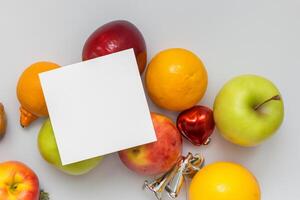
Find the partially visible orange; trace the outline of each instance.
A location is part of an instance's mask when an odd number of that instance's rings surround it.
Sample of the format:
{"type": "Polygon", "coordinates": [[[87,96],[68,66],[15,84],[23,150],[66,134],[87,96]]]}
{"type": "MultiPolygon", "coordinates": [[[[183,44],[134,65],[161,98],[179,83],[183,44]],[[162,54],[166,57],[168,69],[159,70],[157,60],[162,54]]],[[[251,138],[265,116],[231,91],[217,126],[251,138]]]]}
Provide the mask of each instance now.
{"type": "Polygon", "coordinates": [[[149,95],[153,102],[162,108],[175,111],[181,111],[192,107],[200,101],[206,91],[208,79],[205,67],[200,58],[190,51],[179,48],[172,48],[160,52],[152,59],[148,66],[146,73],[146,87],[149,95]]]}
{"type": "Polygon", "coordinates": [[[30,125],[30,123],[39,117],[48,116],[48,112],[44,97],[39,78],[39,73],[55,69],[61,66],[54,63],[48,62],[37,62],[28,67],[22,74],[19,79],[17,86],[17,96],[19,101],[21,105],[20,110],[21,114],[20,118],[20,122],[23,127],[26,127],[30,125]]]}
{"type": "Polygon", "coordinates": [[[261,200],[260,188],[258,183],[256,179],[250,171],[238,164],[233,163],[229,162],[217,162],[206,166],[197,173],[192,180],[189,190],[189,200],[261,200]]]}

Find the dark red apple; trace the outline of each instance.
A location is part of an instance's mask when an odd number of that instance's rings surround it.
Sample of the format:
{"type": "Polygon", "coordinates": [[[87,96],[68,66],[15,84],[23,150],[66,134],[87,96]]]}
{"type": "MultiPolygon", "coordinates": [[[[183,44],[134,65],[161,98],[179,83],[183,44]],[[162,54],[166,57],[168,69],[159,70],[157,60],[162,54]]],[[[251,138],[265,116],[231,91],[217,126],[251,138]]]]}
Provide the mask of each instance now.
{"type": "Polygon", "coordinates": [[[210,135],[213,133],[215,126],[213,115],[213,111],[209,108],[204,106],[199,106],[197,105],[180,113],[177,119],[177,127],[183,136],[188,139],[191,143],[198,146],[203,144],[207,144],[209,140],[210,135]]]}
{"type": "Polygon", "coordinates": [[[145,41],[141,33],[136,26],[131,23],[127,21],[121,20],[113,21],[106,24],[100,27],[93,33],[89,37],[85,43],[82,54],[82,60],[87,60],[106,55],[120,51],[128,49],[133,48],[135,53],[140,74],[142,74],[145,68],[147,61],[147,54],[145,41]]]}

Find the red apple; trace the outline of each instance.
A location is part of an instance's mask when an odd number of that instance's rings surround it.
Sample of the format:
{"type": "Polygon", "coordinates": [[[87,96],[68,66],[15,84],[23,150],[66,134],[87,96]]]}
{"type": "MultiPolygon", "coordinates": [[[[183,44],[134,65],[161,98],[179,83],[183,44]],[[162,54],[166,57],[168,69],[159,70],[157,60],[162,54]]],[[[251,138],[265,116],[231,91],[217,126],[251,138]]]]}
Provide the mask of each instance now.
{"type": "Polygon", "coordinates": [[[38,200],[40,195],[39,184],[38,178],[34,172],[28,167],[24,164],[20,162],[14,161],[10,161],[8,162],[0,163],[0,200],[11,200],[15,199],[22,200],[38,200]]]}
{"type": "Polygon", "coordinates": [[[170,119],[162,115],[154,113],[151,113],[151,115],[154,127],[156,133],[157,141],[152,143],[147,144],[129,149],[121,151],[119,153],[120,158],[125,165],[130,169],[138,174],[150,176],[151,175],[156,175],[167,172],[176,162],[181,155],[182,147],[182,138],[175,125],[170,119]]]}
{"type": "Polygon", "coordinates": [[[83,49],[82,58],[83,60],[87,60],[106,55],[120,51],[128,49],[133,48],[135,53],[140,74],[142,74],[145,68],[147,60],[147,54],[145,41],[141,33],[136,26],[131,23],[127,21],[121,20],[113,21],[102,26],[98,28],[95,32],[90,35],[85,44],[83,49]]]}
{"type": "Polygon", "coordinates": [[[210,108],[203,106],[195,106],[191,108],[184,111],[180,113],[177,119],[177,126],[179,130],[185,138],[186,138],[193,144],[198,146],[204,144],[208,143],[210,135],[212,134],[215,127],[214,119],[213,116],[213,112],[210,108]]]}

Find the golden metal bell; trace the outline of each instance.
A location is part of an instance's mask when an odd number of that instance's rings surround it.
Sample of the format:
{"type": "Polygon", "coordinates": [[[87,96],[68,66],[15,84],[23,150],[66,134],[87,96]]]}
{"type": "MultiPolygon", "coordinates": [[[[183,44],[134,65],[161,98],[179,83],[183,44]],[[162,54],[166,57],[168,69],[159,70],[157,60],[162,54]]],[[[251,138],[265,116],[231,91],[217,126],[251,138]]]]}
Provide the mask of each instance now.
{"type": "Polygon", "coordinates": [[[144,189],[147,188],[151,191],[154,192],[155,195],[158,200],[162,200],[162,196],[165,189],[167,185],[173,177],[177,171],[178,170],[177,168],[179,167],[174,166],[170,171],[153,181],[152,182],[148,182],[147,179],[144,183],[144,189]]]}
{"type": "Polygon", "coordinates": [[[162,196],[164,191],[166,191],[170,197],[174,199],[174,198],[178,197],[179,194],[182,187],[185,182],[185,177],[191,178],[203,167],[204,163],[204,159],[201,155],[197,154],[193,155],[192,153],[187,153],[189,154],[185,157],[181,156],[177,162],[170,171],[165,174],[162,176],[151,182],[145,181],[144,186],[144,188],[148,188],[150,191],[154,192],[155,195],[158,200],[162,200],[162,196]]]}
{"type": "MultiPolygon", "coordinates": [[[[196,155],[191,155],[191,157],[189,157],[189,161],[183,173],[186,177],[193,178],[196,173],[202,168],[203,168],[204,164],[205,164],[205,160],[203,156],[199,154],[194,154],[196,155]]],[[[191,154],[192,153],[189,153],[187,157],[191,154]]]]}

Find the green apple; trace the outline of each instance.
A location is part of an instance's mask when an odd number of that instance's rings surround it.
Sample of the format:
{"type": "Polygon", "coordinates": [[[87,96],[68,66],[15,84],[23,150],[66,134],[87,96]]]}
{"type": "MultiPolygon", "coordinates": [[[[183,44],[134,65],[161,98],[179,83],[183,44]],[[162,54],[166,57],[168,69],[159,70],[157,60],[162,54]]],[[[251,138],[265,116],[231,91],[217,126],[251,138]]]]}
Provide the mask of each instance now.
{"type": "Polygon", "coordinates": [[[49,163],[53,165],[62,171],[68,174],[73,175],[79,175],[84,174],[88,172],[94,168],[101,162],[102,158],[103,157],[98,157],[79,162],[67,165],[62,165],[58,149],[53,131],[51,123],[49,119],[47,119],[41,128],[39,133],[38,140],[38,144],[39,150],[43,158],[49,163]]]}
{"type": "Polygon", "coordinates": [[[255,75],[242,75],[237,77],[236,77],[226,83],[217,95],[214,104],[214,120],[219,131],[223,137],[233,143],[243,146],[253,146],[257,145],[274,134],[274,133],[280,126],[283,120],[284,114],[284,107],[282,98],[279,91],[273,83],[265,78],[255,75]]]}

